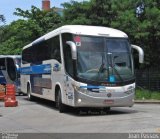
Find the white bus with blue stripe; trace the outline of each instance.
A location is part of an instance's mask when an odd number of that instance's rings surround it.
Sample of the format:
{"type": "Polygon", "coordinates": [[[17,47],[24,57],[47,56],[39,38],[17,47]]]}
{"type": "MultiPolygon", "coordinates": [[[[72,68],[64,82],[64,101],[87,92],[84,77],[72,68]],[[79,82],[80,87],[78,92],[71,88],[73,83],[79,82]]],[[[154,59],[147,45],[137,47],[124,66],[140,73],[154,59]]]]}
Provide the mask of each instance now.
{"type": "Polygon", "coordinates": [[[4,85],[9,84],[14,84],[16,89],[17,94],[18,93],[21,93],[20,86],[20,72],[21,56],[19,55],[0,55],[0,84],[4,85]]]}
{"type": "Polygon", "coordinates": [[[74,107],[102,107],[106,108],[115,107],[130,107],[134,104],[135,82],[134,67],[133,65],[132,48],[136,49],[139,54],[139,59],[140,63],[143,63],[143,56],[144,58],[143,50],[139,47],[135,45],[131,45],[127,35],[123,32],[112,28],[92,26],[74,25],[65,25],[39,38],[23,48],[22,54],[21,77],[21,90],[28,95],[28,98],[38,97],[54,101],[61,112],[65,111],[66,105],[74,107]]]}

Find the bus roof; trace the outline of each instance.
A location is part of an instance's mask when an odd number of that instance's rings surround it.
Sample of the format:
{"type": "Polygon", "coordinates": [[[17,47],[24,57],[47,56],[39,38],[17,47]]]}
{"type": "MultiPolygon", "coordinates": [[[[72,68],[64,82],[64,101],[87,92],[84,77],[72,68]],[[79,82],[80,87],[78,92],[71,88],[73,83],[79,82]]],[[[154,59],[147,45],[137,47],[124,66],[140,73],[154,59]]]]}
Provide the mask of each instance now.
{"type": "Polygon", "coordinates": [[[0,58],[21,58],[21,55],[0,55],[0,58]]]}
{"type": "Polygon", "coordinates": [[[67,25],[60,27],[54,30],[39,38],[34,41],[23,48],[24,49],[31,46],[35,43],[41,42],[41,41],[50,39],[51,38],[61,33],[70,33],[80,35],[97,36],[109,37],[122,38],[128,38],[128,36],[123,32],[119,30],[107,27],[95,26],[78,25],[67,25]]]}

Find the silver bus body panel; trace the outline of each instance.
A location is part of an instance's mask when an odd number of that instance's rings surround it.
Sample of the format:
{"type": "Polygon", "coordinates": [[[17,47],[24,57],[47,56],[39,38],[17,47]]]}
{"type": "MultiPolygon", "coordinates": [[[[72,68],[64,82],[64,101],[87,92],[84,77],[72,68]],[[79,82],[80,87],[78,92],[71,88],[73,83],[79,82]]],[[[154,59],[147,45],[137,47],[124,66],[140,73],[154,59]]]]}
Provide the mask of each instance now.
{"type": "Polygon", "coordinates": [[[75,95],[75,107],[96,107],[94,106],[99,107],[128,107],[126,106],[130,107],[133,106],[134,102],[133,99],[134,101],[134,94],[128,95],[129,96],[119,97],[114,98],[102,97],[95,97],[87,95],[84,94],[80,92],[76,92],[75,95]],[[78,102],[79,97],[81,100],[81,102],[78,102]],[[112,101],[114,102],[109,102],[112,101]],[[108,104],[107,102],[108,100],[108,104]]]}
{"type": "Polygon", "coordinates": [[[77,86],[78,88],[83,86],[86,87],[87,85],[87,84],[76,82],[73,79],[69,78],[70,81],[69,81],[65,83],[66,89],[67,102],[69,102],[66,104],[75,107],[119,107],[117,106],[124,107],[129,107],[133,106],[134,102],[135,87],[135,83],[123,86],[117,87],[110,87],[100,86],[99,91],[100,92],[96,92],[88,91],[85,87],[84,91],[80,91],[74,88],[77,86]],[[126,92],[131,90],[132,91],[130,94],[127,94],[126,92]],[[109,102],[109,101],[113,101],[113,103],[109,102]],[[130,90],[128,90],[129,88],[130,90]],[[108,104],[107,102],[108,101],[108,104]]]}

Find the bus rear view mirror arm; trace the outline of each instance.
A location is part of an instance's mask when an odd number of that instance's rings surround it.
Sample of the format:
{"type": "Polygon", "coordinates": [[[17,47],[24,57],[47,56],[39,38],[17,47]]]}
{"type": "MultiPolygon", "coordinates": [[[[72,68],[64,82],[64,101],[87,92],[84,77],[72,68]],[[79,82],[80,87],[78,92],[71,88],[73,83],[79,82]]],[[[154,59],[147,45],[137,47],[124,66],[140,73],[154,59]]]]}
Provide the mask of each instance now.
{"type": "Polygon", "coordinates": [[[77,59],[77,49],[75,43],[71,41],[67,41],[66,44],[68,44],[70,46],[72,55],[72,59],[75,60],[77,59]]]}
{"type": "Polygon", "coordinates": [[[139,54],[139,63],[144,63],[144,52],[142,48],[136,45],[131,45],[132,47],[133,48],[137,50],[139,54]]]}

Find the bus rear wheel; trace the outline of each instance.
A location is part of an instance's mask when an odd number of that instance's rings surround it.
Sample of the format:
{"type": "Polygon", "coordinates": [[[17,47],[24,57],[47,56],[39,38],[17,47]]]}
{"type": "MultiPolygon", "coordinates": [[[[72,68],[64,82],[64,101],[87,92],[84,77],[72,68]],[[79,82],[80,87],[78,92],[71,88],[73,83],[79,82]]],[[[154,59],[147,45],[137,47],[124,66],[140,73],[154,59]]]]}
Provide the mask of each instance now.
{"type": "Polygon", "coordinates": [[[60,113],[62,113],[66,111],[66,106],[62,103],[61,90],[59,89],[56,94],[56,101],[55,99],[56,103],[56,106],[59,110],[60,113]]]}

